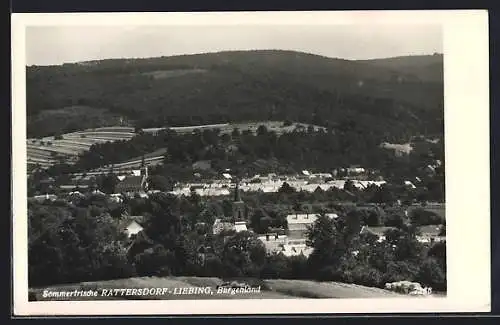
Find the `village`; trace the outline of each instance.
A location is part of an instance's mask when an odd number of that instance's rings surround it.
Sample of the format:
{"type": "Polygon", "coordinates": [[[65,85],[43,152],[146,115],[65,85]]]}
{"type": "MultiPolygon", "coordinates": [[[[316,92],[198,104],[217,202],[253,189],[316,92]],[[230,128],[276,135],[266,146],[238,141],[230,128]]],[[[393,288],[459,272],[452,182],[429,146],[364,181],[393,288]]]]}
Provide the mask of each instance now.
{"type": "MultiPolygon", "coordinates": [[[[324,211],[320,213],[295,211],[286,215],[286,226],[268,228],[269,231],[257,233],[252,229],[246,205],[242,197],[241,193],[278,193],[286,184],[297,191],[312,193],[318,190],[327,191],[333,189],[344,190],[347,182],[361,191],[373,186],[380,187],[387,183],[380,179],[373,180],[373,173],[360,167],[347,168],[341,172],[349,176],[339,177],[333,173],[312,173],[306,170],[297,175],[282,175],[270,174],[262,176],[258,175],[238,180],[230,174],[229,170],[221,174],[221,178],[174,185],[171,191],[164,192],[150,188],[149,181],[148,167],[143,161],[142,168],[112,173],[112,177],[116,177],[115,193],[105,193],[91,183],[92,177],[77,175],[72,178],[81,182],[83,177],[89,183],[81,185],[60,185],[58,194],[33,195],[29,200],[42,203],[61,200],[69,202],[90,196],[96,196],[117,204],[133,198],[147,198],[158,193],[184,197],[196,195],[210,201],[210,197],[231,199],[231,214],[216,218],[211,226],[199,223],[195,226],[208,226],[212,235],[246,232],[255,233],[256,238],[263,244],[267,255],[271,256],[281,254],[287,257],[301,256],[308,258],[315,249],[308,245],[307,235],[309,230],[321,214],[330,219],[340,218],[336,211],[324,211]],[[370,174],[372,180],[367,180],[370,174]]],[[[120,228],[132,243],[144,229],[145,216],[124,214],[121,219],[120,228]]],[[[420,226],[416,240],[424,246],[447,241],[441,224],[420,226]]],[[[386,284],[386,289],[416,295],[431,295],[432,288],[423,288],[409,281],[386,284]]],[[[390,226],[373,226],[363,225],[358,233],[374,235],[378,243],[384,242],[388,231],[397,229],[390,226]]],[[[395,204],[400,207],[406,217],[415,209],[422,209],[422,202],[414,202],[404,208],[399,200],[395,204]]],[[[444,203],[425,202],[425,208],[444,214],[444,203]]],[[[204,261],[212,254],[211,248],[201,245],[198,250],[199,257],[204,261]]],[[[417,179],[404,181],[409,189],[416,189],[417,179]]],[[[364,207],[377,208],[378,204],[372,203],[358,204],[360,209],[364,207]]],[[[355,257],[360,252],[355,250],[350,253],[355,257]]]]}

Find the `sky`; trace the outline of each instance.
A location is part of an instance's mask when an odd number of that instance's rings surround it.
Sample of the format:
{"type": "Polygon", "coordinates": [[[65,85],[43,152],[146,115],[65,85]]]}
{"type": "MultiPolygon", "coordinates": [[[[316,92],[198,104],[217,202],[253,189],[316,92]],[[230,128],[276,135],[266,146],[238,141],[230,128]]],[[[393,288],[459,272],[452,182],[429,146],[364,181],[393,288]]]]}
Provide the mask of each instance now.
{"type": "Polygon", "coordinates": [[[289,26],[269,25],[193,26],[30,26],[26,28],[26,65],[50,65],[113,58],[139,58],[238,50],[269,49],[293,50],[331,57],[356,60],[411,55],[442,53],[442,33],[440,25],[357,25],[303,25],[289,26]]]}

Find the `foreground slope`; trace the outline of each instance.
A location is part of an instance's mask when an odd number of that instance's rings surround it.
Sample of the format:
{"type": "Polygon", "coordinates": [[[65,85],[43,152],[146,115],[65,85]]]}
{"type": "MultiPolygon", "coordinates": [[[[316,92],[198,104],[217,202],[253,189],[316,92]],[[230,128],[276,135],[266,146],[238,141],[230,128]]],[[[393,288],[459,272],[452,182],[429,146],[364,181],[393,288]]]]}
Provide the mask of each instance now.
{"type": "Polygon", "coordinates": [[[224,282],[220,278],[188,277],[140,277],[134,278],[74,284],[54,286],[49,288],[37,289],[30,289],[30,295],[38,300],[43,300],[43,290],[56,291],[89,290],[141,288],[168,288],[172,290],[176,288],[203,287],[211,287],[215,294],[179,295],[172,294],[119,297],[107,297],[87,298],[92,300],[99,299],[105,300],[112,299],[223,299],[270,299],[293,298],[368,298],[401,297],[401,295],[386,290],[351,284],[333,282],[323,283],[306,280],[262,280],[261,293],[233,294],[216,294],[216,287],[224,282]]]}

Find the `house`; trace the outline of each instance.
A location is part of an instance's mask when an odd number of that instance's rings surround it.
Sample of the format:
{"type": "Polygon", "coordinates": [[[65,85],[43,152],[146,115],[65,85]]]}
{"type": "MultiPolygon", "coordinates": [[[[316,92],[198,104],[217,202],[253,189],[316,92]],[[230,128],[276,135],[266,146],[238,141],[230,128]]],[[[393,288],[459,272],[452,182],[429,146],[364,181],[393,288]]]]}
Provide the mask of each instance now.
{"type": "Polygon", "coordinates": [[[288,237],[285,235],[280,235],[277,233],[266,233],[268,234],[261,235],[257,237],[264,245],[267,254],[272,254],[281,252],[283,250],[283,246],[287,243],[288,237]]]}
{"type": "Polygon", "coordinates": [[[213,234],[219,234],[224,231],[236,230],[234,228],[234,224],[230,222],[224,221],[222,219],[218,218],[216,219],[215,219],[212,229],[213,234]]]}
{"type": "Polygon", "coordinates": [[[234,229],[236,232],[247,231],[248,231],[245,221],[236,221],[234,224],[234,229]]]}
{"type": "Polygon", "coordinates": [[[266,253],[269,255],[281,253],[288,257],[292,256],[296,256],[303,255],[307,257],[312,253],[313,249],[307,245],[305,239],[291,239],[285,235],[280,235],[277,233],[269,233],[257,237],[264,245],[266,249],[266,253]]]}
{"type": "Polygon", "coordinates": [[[127,254],[130,256],[134,256],[139,253],[143,252],[147,250],[152,250],[153,244],[154,246],[154,241],[149,238],[144,231],[139,231],[135,236],[129,237],[130,241],[131,241],[127,248],[127,254]]]}
{"type": "Polygon", "coordinates": [[[300,243],[296,244],[285,244],[281,253],[288,257],[295,256],[304,255],[302,256],[308,257],[314,250],[313,248],[308,246],[304,243],[300,243]]]}
{"type": "Polygon", "coordinates": [[[97,189],[93,190],[95,191],[92,191],[93,196],[94,195],[104,196],[107,195],[103,192],[97,189]]]}
{"type": "Polygon", "coordinates": [[[347,173],[351,175],[352,174],[360,174],[365,173],[365,168],[353,166],[348,168],[347,169],[347,173]]]}
{"type": "Polygon", "coordinates": [[[52,194],[46,194],[44,195],[38,195],[33,197],[33,199],[39,202],[44,202],[46,200],[55,201],[57,198],[57,196],[52,194]]]}
{"type": "Polygon", "coordinates": [[[120,193],[124,193],[128,195],[134,195],[137,193],[146,193],[148,186],[147,180],[148,180],[148,166],[144,166],[139,170],[134,170],[132,175],[127,175],[124,177],[118,177],[118,180],[122,180],[115,186],[115,192],[120,193]]]}
{"type": "Polygon", "coordinates": [[[442,226],[440,225],[429,225],[427,226],[423,226],[419,227],[419,230],[420,234],[416,236],[418,241],[422,243],[433,243],[446,241],[446,237],[445,234],[442,234],[442,226]]]}
{"type": "Polygon", "coordinates": [[[123,216],[119,226],[120,230],[127,235],[128,238],[130,238],[135,235],[136,235],[141,232],[144,228],[143,227],[145,220],[144,216],[123,216]]]}
{"type": "Polygon", "coordinates": [[[114,194],[110,194],[109,197],[110,201],[117,203],[119,203],[123,202],[123,199],[121,194],[119,193],[112,193],[114,194]]]}
{"type": "Polygon", "coordinates": [[[85,184],[77,184],[79,185],[73,184],[63,184],[65,185],[60,185],[59,188],[64,191],[76,191],[82,189],[88,189],[89,187],[89,185],[85,184]]]}
{"type": "Polygon", "coordinates": [[[385,233],[389,230],[393,230],[397,228],[391,227],[373,227],[363,226],[360,231],[360,234],[371,234],[377,236],[377,240],[378,242],[382,242],[386,240],[386,238],[385,233]]]}
{"type": "MultiPolygon", "coordinates": [[[[309,214],[291,214],[287,215],[288,233],[290,237],[297,238],[303,238],[309,226],[315,222],[318,218],[318,214],[309,214]]],[[[331,218],[338,218],[338,215],[334,213],[328,213],[325,215],[331,218]]]]}

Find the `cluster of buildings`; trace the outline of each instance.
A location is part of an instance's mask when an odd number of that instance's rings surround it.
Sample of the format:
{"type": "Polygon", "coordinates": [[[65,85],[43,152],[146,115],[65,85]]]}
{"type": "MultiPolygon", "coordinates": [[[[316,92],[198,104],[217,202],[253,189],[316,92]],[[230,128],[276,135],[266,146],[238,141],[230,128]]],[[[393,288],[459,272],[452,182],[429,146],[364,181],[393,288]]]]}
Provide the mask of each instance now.
{"type": "MultiPolygon", "coordinates": [[[[256,175],[250,178],[242,179],[240,183],[240,189],[245,192],[256,192],[273,193],[278,192],[285,183],[299,191],[313,192],[319,189],[326,191],[334,188],[343,189],[347,179],[334,179],[334,174],[328,173],[320,173],[312,174],[307,171],[303,171],[302,175],[285,176],[281,176],[274,174],[262,175],[256,175]]],[[[204,181],[189,183],[180,183],[175,185],[171,193],[175,195],[190,195],[193,191],[200,196],[222,196],[229,195],[231,190],[234,186],[231,175],[227,174],[222,174],[225,176],[221,179],[204,181]]],[[[353,185],[360,189],[364,189],[371,185],[380,186],[386,183],[384,180],[370,180],[350,179],[353,185]]],[[[353,170],[359,170],[360,173],[364,172],[364,168],[353,168],[353,170]]]]}
{"type": "MultiPolygon", "coordinates": [[[[446,241],[446,236],[441,233],[441,226],[437,225],[419,226],[419,233],[416,237],[417,241],[424,244],[431,244],[446,241]]],[[[364,234],[368,233],[376,236],[378,242],[382,242],[386,240],[386,232],[390,230],[395,230],[395,227],[373,227],[363,226],[360,233],[364,234]]]]}
{"type": "MultiPolygon", "coordinates": [[[[309,227],[318,219],[318,214],[312,213],[294,213],[286,215],[287,229],[275,229],[257,236],[264,246],[267,254],[282,254],[288,257],[301,255],[307,257],[313,252],[313,248],[307,245],[307,234],[309,227]]],[[[234,195],[232,206],[232,214],[223,218],[217,218],[211,227],[211,233],[220,234],[226,231],[236,232],[251,231],[248,227],[248,218],[246,206],[240,195],[240,187],[236,184],[232,184],[234,195]]],[[[137,190],[143,190],[147,185],[147,167],[143,172],[125,176],[117,186],[122,192],[137,194],[137,190]]],[[[120,222],[120,230],[130,238],[141,233],[145,226],[145,220],[143,216],[132,216],[124,215],[120,222]]],[[[422,226],[416,240],[422,243],[433,243],[445,241],[446,237],[441,232],[441,226],[422,226]]],[[[362,226],[360,234],[369,233],[377,237],[377,241],[382,242],[386,240],[385,233],[394,227],[374,227],[362,226]]],[[[58,196],[47,194],[33,198],[37,200],[55,200],[58,196]]],[[[122,194],[110,194],[107,198],[120,202],[122,194]]],[[[203,247],[199,253],[201,257],[206,258],[209,248],[203,247]]],[[[337,214],[327,212],[326,216],[332,219],[339,218],[337,214]]],[[[77,191],[69,192],[69,196],[84,196],[77,191]]],[[[93,194],[107,195],[96,189],[93,194]]],[[[432,206],[436,209],[442,208],[439,206],[432,206]]],[[[230,189],[226,188],[228,195],[230,189]]]]}
{"type": "MultiPolygon", "coordinates": [[[[285,233],[281,232],[273,232],[258,236],[258,239],[261,240],[265,247],[268,254],[277,254],[281,253],[288,257],[301,255],[308,257],[313,252],[313,248],[307,245],[306,240],[306,236],[308,229],[317,219],[318,215],[316,214],[288,214],[287,219],[288,228],[285,233]]],[[[338,218],[337,214],[330,213],[325,215],[331,218],[338,218]]]]}
{"type": "MultiPolygon", "coordinates": [[[[124,170],[120,172],[116,172],[112,174],[116,182],[114,193],[109,195],[110,197],[115,198],[122,197],[123,195],[131,197],[138,195],[142,197],[146,197],[150,194],[157,191],[149,190],[148,177],[148,166],[144,164],[138,169],[124,170]]],[[[96,175],[92,174],[73,174],[68,181],[63,184],[58,185],[59,192],[65,193],[69,195],[83,195],[82,192],[100,195],[107,195],[99,190],[98,186],[96,183],[96,175]]],[[[41,183],[47,182],[46,188],[50,189],[54,187],[54,179],[51,178],[41,181],[41,183]]],[[[39,195],[34,197],[34,199],[41,200],[48,195],[44,195],[39,195]]],[[[51,199],[56,196],[49,194],[51,199]]]]}
{"type": "MultiPolygon", "coordinates": [[[[190,196],[193,192],[201,196],[228,196],[234,191],[234,198],[232,204],[232,215],[224,218],[217,218],[211,228],[212,233],[219,234],[225,231],[248,231],[247,222],[246,207],[240,196],[240,191],[251,192],[277,192],[285,183],[299,191],[313,192],[319,189],[326,191],[332,188],[344,189],[347,179],[335,179],[337,173],[312,173],[303,170],[301,174],[289,176],[282,176],[274,174],[258,175],[243,179],[237,183],[233,182],[231,174],[224,173],[222,179],[195,183],[176,184],[170,194],[190,196]]],[[[263,243],[268,254],[282,253],[286,256],[295,256],[300,255],[309,256],[312,252],[312,248],[306,245],[306,235],[308,228],[317,220],[318,214],[303,213],[299,214],[295,213],[286,217],[288,227],[286,231],[282,229],[258,235],[258,239],[263,243]]],[[[114,194],[106,194],[95,188],[89,189],[89,184],[81,185],[81,179],[89,175],[73,175],[78,179],[73,184],[61,185],[60,188],[66,190],[66,195],[70,197],[85,197],[79,189],[85,189],[95,195],[102,195],[115,202],[122,202],[124,195],[132,197],[138,196],[145,197],[154,192],[148,189],[148,167],[143,163],[140,169],[125,171],[115,174],[117,181],[114,194]]],[[[122,221],[122,229],[130,238],[143,230],[144,221],[141,216],[126,216],[122,221]]],[[[445,236],[440,235],[441,228],[437,226],[421,227],[421,233],[417,239],[423,243],[431,243],[445,240],[445,236]]],[[[362,189],[372,185],[380,186],[386,183],[382,180],[368,180],[361,178],[349,178],[353,186],[362,189]]],[[[385,241],[385,233],[391,227],[370,227],[364,226],[360,233],[370,233],[377,236],[379,241],[385,241]]],[[[351,174],[363,174],[367,171],[360,167],[353,167],[339,172],[351,174]]],[[[58,196],[51,194],[46,194],[33,197],[36,201],[56,200],[58,196]]],[[[328,218],[339,218],[336,213],[327,213],[328,218]]],[[[407,181],[405,185],[415,188],[413,182],[407,181]]],[[[436,206],[436,210],[445,208],[436,206]]]]}

